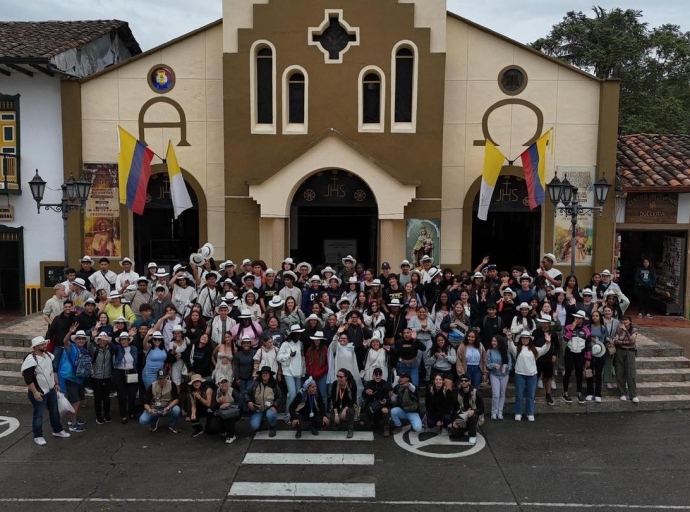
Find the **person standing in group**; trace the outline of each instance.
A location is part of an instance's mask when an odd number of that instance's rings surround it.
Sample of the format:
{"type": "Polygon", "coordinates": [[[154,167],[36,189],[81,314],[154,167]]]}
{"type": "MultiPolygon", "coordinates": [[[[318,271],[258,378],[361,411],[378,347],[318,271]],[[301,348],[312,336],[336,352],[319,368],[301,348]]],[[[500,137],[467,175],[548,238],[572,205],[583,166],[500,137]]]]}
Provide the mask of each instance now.
{"type": "Polygon", "coordinates": [[[508,345],[504,337],[497,334],[492,337],[491,344],[491,348],[487,351],[485,356],[486,366],[489,372],[489,376],[492,392],[491,420],[503,420],[503,413],[505,401],[506,391],[510,373],[513,367],[513,358],[508,349],[508,345]]]}
{"type": "Polygon", "coordinates": [[[613,340],[616,350],[614,359],[616,372],[616,378],[620,395],[620,400],[624,401],[630,398],[633,403],[639,403],[636,387],[636,351],[637,329],[633,324],[630,316],[624,316],[613,340]]]}
{"type": "Polygon", "coordinates": [[[515,388],[516,394],[514,406],[515,421],[522,421],[523,411],[526,411],[528,421],[534,421],[534,408],[537,380],[537,359],[548,352],[551,346],[551,333],[544,333],[545,344],[539,348],[535,347],[532,334],[524,330],[519,336],[519,344],[517,347],[513,340],[509,340],[509,349],[515,360],[515,388]],[[524,403],[526,400],[526,408],[524,403]]]}
{"type": "Polygon", "coordinates": [[[565,370],[563,378],[563,392],[562,399],[567,403],[573,403],[568,393],[569,381],[574,368],[575,372],[577,399],[580,404],[584,403],[586,398],[582,395],[583,373],[586,360],[591,360],[591,354],[589,351],[589,343],[590,331],[588,327],[584,325],[586,318],[584,311],[578,311],[572,315],[573,319],[571,324],[566,325],[564,337],[566,341],[566,347],[564,352],[565,370]]]}
{"type": "Polygon", "coordinates": [[[86,347],[87,336],[83,330],[77,330],[79,323],[73,323],[64,339],[64,351],[59,366],[58,376],[61,383],[60,387],[66,390],[66,396],[74,410],[68,423],[70,431],[80,433],[85,431],[84,425],[86,422],[78,417],[79,410],[85,399],[85,380],[90,377],[92,370],[92,360],[86,347]]]}
{"type": "Polygon", "coordinates": [[[96,338],[89,343],[87,347],[93,362],[93,366],[92,375],[90,380],[92,388],[94,392],[94,407],[96,415],[96,423],[100,425],[111,421],[110,410],[110,391],[112,379],[113,365],[113,353],[109,345],[111,337],[106,333],[102,332],[96,338]]]}
{"type": "MultiPolygon", "coordinates": [[[[301,333],[305,331],[299,324],[295,324],[290,327],[290,333],[288,338],[281,346],[278,353],[277,358],[282,368],[282,374],[288,390],[287,398],[286,411],[288,411],[301,386],[302,378],[305,372],[305,366],[302,342],[300,340],[301,333]]],[[[290,413],[286,412],[284,419],[286,423],[290,424],[290,413]]]]}
{"type": "Polygon", "coordinates": [[[648,258],[644,258],[641,266],[637,269],[635,277],[635,282],[638,293],[639,306],[638,317],[646,316],[647,318],[651,318],[652,316],[650,312],[651,294],[656,283],[656,275],[648,258]]]}
{"type": "Polygon", "coordinates": [[[60,390],[57,376],[53,370],[53,360],[54,356],[46,351],[48,340],[41,336],[36,336],[31,341],[31,352],[24,360],[21,366],[21,372],[28,389],[28,398],[33,407],[32,429],[34,441],[37,445],[42,446],[46,444],[43,434],[43,414],[44,408],[48,409],[49,416],[53,437],[67,438],[71,435],[65,431],[61,424],[57,401],[57,394],[60,390]]]}

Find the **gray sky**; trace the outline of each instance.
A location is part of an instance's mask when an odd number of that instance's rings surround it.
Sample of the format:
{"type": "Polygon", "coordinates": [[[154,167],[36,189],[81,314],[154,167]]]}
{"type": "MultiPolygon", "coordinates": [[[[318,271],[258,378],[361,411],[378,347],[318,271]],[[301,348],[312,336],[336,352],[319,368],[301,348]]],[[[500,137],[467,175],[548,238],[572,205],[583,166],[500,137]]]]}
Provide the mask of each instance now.
{"type": "MultiPolygon", "coordinates": [[[[144,51],[202,26],[221,17],[221,0],[167,0],[163,2],[151,0],[1,0],[0,21],[29,21],[93,19],[120,19],[128,22],[144,51]]],[[[553,24],[558,23],[568,10],[579,10],[588,13],[595,4],[607,8],[617,7],[638,9],[644,11],[644,19],[652,27],[667,23],[677,23],[686,31],[690,30],[690,10],[687,5],[687,0],[567,0],[519,0],[491,0],[480,2],[465,0],[448,0],[448,9],[462,16],[521,42],[528,43],[547,34],[553,24]]]]}

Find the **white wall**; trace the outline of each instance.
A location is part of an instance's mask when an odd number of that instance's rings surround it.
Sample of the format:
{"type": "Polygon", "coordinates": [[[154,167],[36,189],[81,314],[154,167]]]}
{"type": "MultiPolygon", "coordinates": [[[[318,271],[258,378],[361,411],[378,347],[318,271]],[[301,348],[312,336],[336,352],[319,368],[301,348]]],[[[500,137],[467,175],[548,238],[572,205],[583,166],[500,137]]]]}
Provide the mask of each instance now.
{"type": "MultiPolygon", "coordinates": [[[[64,256],[63,233],[63,225],[61,215],[55,212],[43,210],[39,216],[28,184],[38,168],[40,176],[47,182],[47,186],[57,190],[63,182],[63,164],[60,83],[59,78],[51,78],[36,72],[32,78],[14,72],[10,77],[0,76],[0,94],[20,95],[20,152],[21,186],[22,194],[18,196],[9,196],[9,202],[14,208],[14,222],[0,222],[12,228],[24,227],[24,260],[26,284],[40,284],[40,261],[62,261],[64,256]]],[[[54,191],[46,189],[43,202],[58,203],[61,196],[61,191],[54,191]]],[[[0,199],[5,204],[6,198],[0,199]]]]}

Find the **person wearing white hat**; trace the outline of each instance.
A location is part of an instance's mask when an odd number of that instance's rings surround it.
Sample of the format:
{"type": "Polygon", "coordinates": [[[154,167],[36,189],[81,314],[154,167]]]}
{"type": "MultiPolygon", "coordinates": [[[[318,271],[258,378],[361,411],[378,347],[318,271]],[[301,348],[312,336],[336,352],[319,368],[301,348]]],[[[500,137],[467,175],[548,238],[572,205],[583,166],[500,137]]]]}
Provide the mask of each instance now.
{"type": "Polygon", "coordinates": [[[283,283],[283,276],[284,272],[290,271],[294,271],[295,267],[294,260],[290,257],[286,257],[281,263],[281,268],[276,275],[276,279],[279,283],[283,283]]]}
{"type": "Polygon", "coordinates": [[[123,268],[123,272],[117,275],[115,286],[115,289],[121,293],[123,293],[128,286],[132,284],[140,277],[138,273],[133,270],[134,262],[130,258],[126,257],[118,263],[123,268]]]}
{"type": "Polygon", "coordinates": [[[537,359],[547,353],[551,346],[551,333],[544,334],[545,344],[541,347],[537,348],[534,344],[532,333],[526,332],[521,332],[518,337],[517,346],[513,339],[509,340],[509,349],[515,360],[514,368],[515,374],[515,393],[514,412],[516,421],[521,421],[524,412],[526,413],[528,421],[533,422],[535,411],[535,397],[537,385],[537,359]]]}
{"type": "Polygon", "coordinates": [[[320,277],[318,275],[314,275],[305,282],[306,286],[303,290],[302,295],[302,301],[300,305],[301,309],[306,313],[311,312],[313,304],[319,301],[319,297],[323,289],[321,286],[322,282],[320,277]]]}
{"type": "Polygon", "coordinates": [[[213,318],[216,307],[221,303],[221,295],[217,283],[220,276],[218,272],[212,270],[205,274],[205,284],[202,285],[198,292],[197,301],[202,307],[202,315],[208,323],[213,318]]]}
{"type": "Polygon", "coordinates": [[[356,277],[355,272],[355,267],[357,262],[355,258],[350,255],[348,255],[340,260],[343,264],[343,268],[338,275],[342,282],[347,282],[352,276],[356,277]]]}
{"type": "Polygon", "coordinates": [[[75,312],[79,314],[83,312],[86,300],[93,297],[91,293],[87,289],[87,284],[82,278],[76,277],[71,283],[69,287],[69,298],[73,301],[75,312]]]}
{"type": "Polygon", "coordinates": [[[78,323],[74,322],[63,339],[64,349],[59,365],[58,376],[60,384],[60,388],[65,390],[65,394],[74,410],[68,423],[70,432],[85,432],[84,421],[78,417],[79,410],[85,399],[85,382],[90,378],[92,370],[92,361],[86,346],[88,337],[83,330],[78,330],[78,323]]]}
{"type": "MultiPolygon", "coordinates": [[[[593,398],[596,403],[602,402],[602,385],[604,382],[604,370],[607,360],[613,360],[607,349],[608,341],[610,339],[609,328],[604,323],[604,319],[602,314],[598,309],[593,309],[590,314],[590,322],[588,326],[590,330],[590,334],[591,350],[593,358],[590,365],[584,364],[594,372],[594,379],[587,379],[587,392],[586,401],[591,401],[593,398]],[[604,350],[604,354],[595,354],[596,349],[594,348],[597,343],[601,343],[604,350]]],[[[612,374],[609,380],[613,380],[612,374]]],[[[608,372],[612,373],[612,369],[608,372]]]]}
{"type": "Polygon", "coordinates": [[[208,325],[206,331],[206,332],[210,337],[215,346],[222,346],[225,342],[225,333],[231,333],[233,328],[237,324],[236,320],[230,317],[230,305],[224,301],[218,306],[218,313],[208,325]]]}
{"type": "Polygon", "coordinates": [[[246,309],[242,309],[238,317],[237,324],[232,327],[231,331],[235,340],[241,340],[245,337],[249,338],[251,342],[251,347],[256,350],[259,346],[261,337],[263,330],[259,323],[253,320],[251,311],[246,309]]]}
{"type": "Polygon", "coordinates": [[[195,302],[198,296],[193,276],[191,276],[187,273],[185,268],[176,266],[173,270],[173,275],[169,281],[169,285],[172,289],[171,300],[177,311],[184,317],[186,314],[187,304],[195,302]]]}
{"type": "Polygon", "coordinates": [[[90,382],[94,397],[94,410],[96,417],[96,423],[99,425],[112,421],[110,414],[111,407],[110,400],[110,396],[113,373],[113,361],[114,353],[110,346],[111,338],[107,332],[102,331],[87,344],[87,349],[92,359],[92,374],[90,382]]]}
{"type": "Polygon", "coordinates": [[[281,299],[285,300],[289,297],[293,297],[296,302],[298,306],[301,306],[302,300],[302,292],[300,288],[296,286],[297,276],[293,271],[288,270],[283,272],[282,277],[284,286],[280,289],[279,294],[281,299]]]}
{"type": "Polygon", "coordinates": [[[557,355],[560,349],[560,340],[550,315],[543,311],[536,319],[537,328],[532,331],[534,338],[534,343],[537,348],[544,346],[546,342],[545,336],[549,333],[551,341],[551,346],[549,350],[537,359],[538,380],[538,388],[545,388],[545,399],[548,405],[553,406],[555,402],[551,394],[554,382],[554,366],[557,361],[557,355]]]}
{"type": "Polygon", "coordinates": [[[327,282],[331,277],[336,275],[336,271],[329,265],[322,269],[320,273],[323,277],[324,281],[327,282]]]}
{"type": "Polygon", "coordinates": [[[518,334],[524,331],[533,332],[537,327],[534,319],[531,314],[532,308],[527,302],[521,302],[516,308],[517,313],[512,320],[510,330],[514,335],[518,334]]]}
{"type": "Polygon", "coordinates": [[[277,278],[277,274],[275,270],[269,267],[264,273],[265,279],[262,285],[261,285],[259,301],[262,311],[266,311],[267,306],[274,297],[278,297],[279,299],[280,284],[277,278]]]}
{"type": "Polygon", "coordinates": [[[585,400],[582,393],[583,373],[585,366],[585,361],[591,359],[590,346],[590,331],[588,327],[584,325],[586,315],[584,311],[577,311],[572,315],[573,319],[572,323],[565,326],[564,333],[564,338],[566,346],[564,354],[565,370],[563,378],[563,388],[564,392],[561,399],[567,403],[573,403],[568,393],[570,376],[575,369],[577,399],[579,403],[583,404],[585,400]]]}
{"type": "MultiPolygon", "coordinates": [[[[301,335],[305,330],[298,324],[291,325],[288,337],[281,345],[277,357],[278,362],[281,364],[282,374],[288,390],[286,406],[286,411],[290,406],[297,395],[297,391],[301,388],[302,378],[305,372],[305,365],[303,345],[301,339],[301,335]]],[[[286,413],[284,419],[289,425],[290,421],[290,414],[286,413]]]]}
{"type": "Polygon", "coordinates": [[[561,272],[552,266],[556,263],[556,258],[554,254],[550,253],[545,253],[542,258],[540,267],[537,271],[537,275],[544,277],[548,283],[550,283],[559,288],[563,283],[563,276],[561,272]]]}
{"type": "Polygon", "coordinates": [[[112,325],[120,317],[124,317],[130,324],[136,320],[136,316],[132,310],[132,308],[126,304],[122,304],[122,295],[116,291],[112,291],[108,296],[108,299],[104,302],[99,302],[99,312],[105,312],[112,325]]]}
{"type": "Polygon", "coordinates": [[[255,289],[245,291],[242,295],[242,300],[238,307],[242,310],[247,310],[250,312],[252,320],[257,322],[261,319],[262,315],[261,307],[259,303],[259,292],[255,289]]]}
{"type": "Polygon", "coordinates": [[[410,275],[411,267],[411,263],[407,260],[403,260],[400,264],[400,268],[399,283],[403,288],[405,284],[411,280],[411,273],[410,275]]]}
{"type": "Polygon", "coordinates": [[[32,427],[34,442],[40,446],[47,444],[43,435],[43,418],[44,408],[48,409],[52,435],[59,438],[67,438],[71,435],[65,431],[61,424],[57,401],[57,393],[60,389],[57,376],[53,370],[53,355],[46,351],[48,341],[42,336],[36,336],[31,341],[31,353],[23,360],[20,370],[28,389],[29,400],[33,407],[32,427]]]}
{"type": "Polygon", "coordinates": [[[532,286],[533,280],[527,273],[523,273],[518,279],[516,284],[517,288],[516,292],[517,294],[516,299],[520,302],[529,303],[532,297],[536,296],[536,293],[532,286]]]}
{"type": "Polygon", "coordinates": [[[425,284],[431,281],[432,278],[430,274],[431,269],[436,267],[432,267],[434,259],[427,255],[420,260],[421,267],[421,283],[425,284]]]}
{"type": "Polygon", "coordinates": [[[82,278],[85,282],[89,291],[91,290],[90,277],[96,272],[93,266],[93,260],[90,256],[86,255],[79,260],[81,267],[76,273],[76,277],[82,278]]]}

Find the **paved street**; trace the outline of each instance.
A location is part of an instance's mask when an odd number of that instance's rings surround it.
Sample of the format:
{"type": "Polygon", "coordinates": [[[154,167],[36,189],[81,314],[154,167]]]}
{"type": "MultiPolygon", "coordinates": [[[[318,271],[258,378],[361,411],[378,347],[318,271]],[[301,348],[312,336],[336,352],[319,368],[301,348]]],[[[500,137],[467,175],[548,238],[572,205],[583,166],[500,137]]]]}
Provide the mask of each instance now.
{"type": "Polygon", "coordinates": [[[291,432],[279,431],[276,439],[268,439],[265,432],[249,439],[247,421],[239,422],[237,441],[228,447],[215,437],[191,438],[189,425],[177,436],[163,428],[153,435],[144,427],[115,423],[99,426],[90,421],[84,434],[65,440],[48,437],[48,446],[40,448],[33,444],[29,428],[30,410],[22,405],[0,409],[0,416],[15,418],[21,423],[15,431],[3,436],[11,422],[0,418],[0,507],[4,510],[146,510],[311,511],[326,507],[335,512],[351,510],[498,510],[515,511],[609,509],[690,510],[690,499],[686,487],[690,466],[690,442],[687,411],[606,415],[551,415],[538,417],[536,423],[488,422],[483,429],[486,446],[466,457],[438,458],[416,455],[397,445],[413,443],[420,450],[432,454],[463,453],[471,448],[463,442],[444,445],[448,438],[405,435],[396,441],[357,431],[353,440],[345,440],[345,432],[323,432],[317,439],[306,431],[302,440],[295,440],[291,432]]]}

